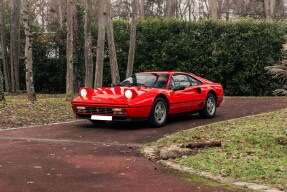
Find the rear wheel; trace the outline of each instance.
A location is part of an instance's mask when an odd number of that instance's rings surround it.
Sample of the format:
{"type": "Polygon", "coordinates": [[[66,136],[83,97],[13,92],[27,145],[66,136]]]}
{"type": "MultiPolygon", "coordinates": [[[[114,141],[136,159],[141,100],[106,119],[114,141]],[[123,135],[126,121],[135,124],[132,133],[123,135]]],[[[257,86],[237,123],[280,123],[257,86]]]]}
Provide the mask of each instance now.
{"type": "Polygon", "coordinates": [[[165,125],[167,118],[167,105],[166,101],[162,98],[156,98],[153,104],[149,119],[149,124],[153,127],[161,127],[165,125]]]}
{"type": "Polygon", "coordinates": [[[210,118],[214,117],[214,116],[216,112],[216,99],[214,95],[210,93],[209,93],[206,98],[206,100],[203,110],[199,112],[201,116],[206,118],[210,118]]]}

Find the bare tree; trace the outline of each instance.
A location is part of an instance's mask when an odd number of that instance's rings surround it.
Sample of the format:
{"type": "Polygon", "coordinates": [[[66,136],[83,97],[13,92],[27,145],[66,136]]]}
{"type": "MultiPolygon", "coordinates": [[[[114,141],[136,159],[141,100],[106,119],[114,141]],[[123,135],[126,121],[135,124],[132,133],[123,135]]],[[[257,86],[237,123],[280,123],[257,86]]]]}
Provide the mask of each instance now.
{"type": "Polygon", "coordinates": [[[274,11],[276,3],[276,0],[264,0],[264,7],[265,15],[266,19],[273,19],[274,15],[274,11]]]}
{"type": "Polygon", "coordinates": [[[175,16],[175,10],[176,4],[176,0],[168,0],[167,3],[166,14],[166,18],[170,18],[175,16]]]}
{"type": "Polygon", "coordinates": [[[224,3],[223,8],[225,8],[225,16],[226,20],[229,20],[230,18],[230,0],[225,0],[224,3]]]}
{"type": "Polygon", "coordinates": [[[287,1],[281,0],[276,0],[276,3],[274,11],[274,17],[277,19],[283,19],[285,15],[285,11],[286,7],[285,8],[284,3],[287,1]]]}
{"type": "Polygon", "coordinates": [[[66,84],[66,99],[68,100],[72,100],[73,98],[74,90],[73,92],[74,86],[73,88],[74,76],[74,71],[73,73],[74,67],[74,37],[75,39],[74,32],[73,18],[74,12],[74,8],[75,0],[67,0],[67,65],[66,84]]]}
{"type": "Polygon", "coordinates": [[[42,5],[38,8],[40,8],[41,24],[42,31],[45,31],[46,27],[46,23],[47,11],[47,5],[48,5],[46,1],[47,0],[38,0],[40,1],[40,5],[42,5]]]}
{"type": "Polygon", "coordinates": [[[120,77],[119,72],[117,60],[116,50],[114,38],[114,33],[112,20],[111,7],[111,1],[109,0],[105,1],[107,2],[107,35],[109,51],[110,64],[111,72],[111,76],[112,82],[115,86],[120,80],[120,77]]]}
{"type": "Polygon", "coordinates": [[[218,0],[209,0],[209,7],[210,19],[218,19],[218,0]]]}
{"type": "Polygon", "coordinates": [[[91,17],[92,9],[92,4],[93,0],[86,0],[85,17],[85,24],[84,28],[85,40],[85,79],[85,86],[91,88],[93,87],[93,69],[92,50],[92,36],[91,31],[92,15],[91,17]]]}
{"type": "Polygon", "coordinates": [[[10,54],[11,74],[11,91],[13,92],[17,92],[20,90],[19,81],[19,57],[20,37],[20,18],[21,4],[21,0],[12,0],[11,20],[10,29],[10,54]]]}
{"type": "Polygon", "coordinates": [[[74,0],[73,6],[72,10],[73,10],[72,14],[73,22],[73,48],[74,46],[73,51],[74,69],[74,74],[73,76],[74,80],[73,84],[74,88],[74,92],[78,92],[78,91],[81,86],[82,81],[80,71],[84,71],[85,70],[85,66],[77,63],[79,63],[79,52],[77,51],[77,47],[79,47],[79,37],[78,39],[79,33],[79,21],[78,14],[79,0],[74,0]]]}
{"type": "Polygon", "coordinates": [[[144,19],[145,17],[145,0],[141,0],[139,1],[140,15],[140,19],[144,19]]]}
{"type": "Polygon", "coordinates": [[[135,55],[136,41],[137,23],[137,5],[136,0],[133,0],[132,5],[132,16],[131,27],[130,38],[129,49],[128,62],[127,66],[126,77],[128,77],[132,75],[133,71],[134,59],[135,55]]]}
{"type": "MultiPolygon", "coordinates": [[[[4,15],[3,13],[4,9],[3,0],[0,0],[0,10],[1,8],[0,15],[0,23],[1,35],[1,39],[2,55],[2,63],[6,63],[4,65],[6,64],[7,66],[6,59],[6,54],[7,54],[6,52],[4,53],[4,50],[6,50],[5,40],[6,40],[4,35],[3,37],[3,31],[5,34],[5,30],[4,25],[5,25],[4,20],[4,15]],[[3,57],[4,54],[4,58],[3,57]]],[[[4,83],[3,79],[4,80],[2,72],[1,65],[0,66],[0,101],[4,100],[5,99],[4,96],[4,83]]],[[[4,69],[5,71],[5,66],[4,69]]]]}
{"type": "Polygon", "coordinates": [[[63,7],[62,9],[63,5],[62,7],[62,1],[58,1],[58,10],[59,24],[62,29],[63,27],[63,7]]]}
{"type": "Polygon", "coordinates": [[[94,87],[102,87],[103,81],[103,73],[104,55],[105,36],[106,12],[106,0],[100,0],[99,9],[99,16],[98,20],[99,20],[98,24],[99,26],[98,33],[97,50],[97,54],[96,67],[95,76],[94,87]]]}
{"type": "Polygon", "coordinates": [[[1,101],[5,100],[4,93],[4,81],[2,72],[1,68],[1,64],[0,67],[0,101],[1,101]]]}
{"type": "MultiPolygon", "coordinates": [[[[9,65],[7,61],[7,55],[6,32],[5,24],[4,13],[5,6],[3,0],[0,0],[0,21],[1,39],[2,56],[2,60],[3,70],[4,75],[2,74],[4,78],[5,84],[5,90],[8,92],[12,91],[11,90],[11,83],[10,72],[9,65]]],[[[1,71],[1,67],[0,69],[1,71]]]]}
{"type": "MultiPolygon", "coordinates": [[[[1,101],[5,100],[4,93],[4,86],[3,77],[2,70],[0,70],[0,101],[1,101]]],[[[1,64],[0,66],[1,68],[1,64]]]]}
{"type": "Polygon", "coordinates": [[[25,60],[26,80],[26,87],[28,96],[28,100],[33,102],[37,100],[36,97],[34,85],[33,70],[32,48],[31,41],[31,33],[29,21],[29,17],[30,5],[29,0],[24,0],[23,3],[23,9],[22,14],[24,27],[25,37],[25,60]]]}
{"type": "MultiPolygon", "coordinates": [[[[3,13],[4,9],[3,0],[0,0],[0,10],[1,8],[0,15],[0,22],[1,34],[1,38],[2,56],[2,62],[4,66],[6,65],[7,67],[6,56],[7,52],[6,51],[6,46],[5,39],[6,41],[5,34],[3,35],[3,31],[5,33],[5,30],[4,25],[5,27],[4,19],[4,15],[3,13]]],[[[1,101],[5,100],[4,93],[4,80],[2,72],[1,65],[0,66],[0,101],[1,101]]],[[[4,68],[4,74],[5,72],[5,66],[4,68]]],[[[5,85],[8,86],[7,84],[5,85]]],[[[7,91],[7,87],[6,88],[7,91]]]]}

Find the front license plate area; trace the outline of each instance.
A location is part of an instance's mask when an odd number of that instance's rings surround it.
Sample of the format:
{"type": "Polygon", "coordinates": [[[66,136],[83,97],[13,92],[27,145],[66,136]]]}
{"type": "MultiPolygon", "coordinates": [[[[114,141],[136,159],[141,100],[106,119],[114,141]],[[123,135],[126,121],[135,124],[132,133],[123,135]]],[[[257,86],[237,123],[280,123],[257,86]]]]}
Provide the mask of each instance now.
{"type": "Polygon", "coordinates": [[[106,116],[92,115],[91,118],[91,120],[97,120],[108,121],[112,121],[112,116],[106,116]]]}

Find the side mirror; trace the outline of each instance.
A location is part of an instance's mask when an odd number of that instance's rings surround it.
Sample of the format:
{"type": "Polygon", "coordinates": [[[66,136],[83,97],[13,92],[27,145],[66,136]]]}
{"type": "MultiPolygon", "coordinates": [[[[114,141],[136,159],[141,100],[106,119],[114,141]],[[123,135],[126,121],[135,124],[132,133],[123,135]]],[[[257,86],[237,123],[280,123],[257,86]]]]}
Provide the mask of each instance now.
{"type": "Polygon", "coordinates": [[[173,89],[175,91],[180,90],[184,90],[185,88],[185,86],[178,86],[173,89]]]}

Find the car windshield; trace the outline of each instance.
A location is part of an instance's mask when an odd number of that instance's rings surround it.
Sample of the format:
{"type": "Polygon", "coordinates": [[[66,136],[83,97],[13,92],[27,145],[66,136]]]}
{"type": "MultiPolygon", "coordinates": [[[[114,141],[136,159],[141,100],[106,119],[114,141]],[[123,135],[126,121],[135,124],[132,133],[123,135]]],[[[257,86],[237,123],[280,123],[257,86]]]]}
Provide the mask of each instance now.
{"type": "Polygon", "coordinates": [[[169,77],[169,74],[161,73],[136,73],[119,84],[119,86],[143,86],[148,87],[161,88],[165,89],[166,88],[169,77]]]}

